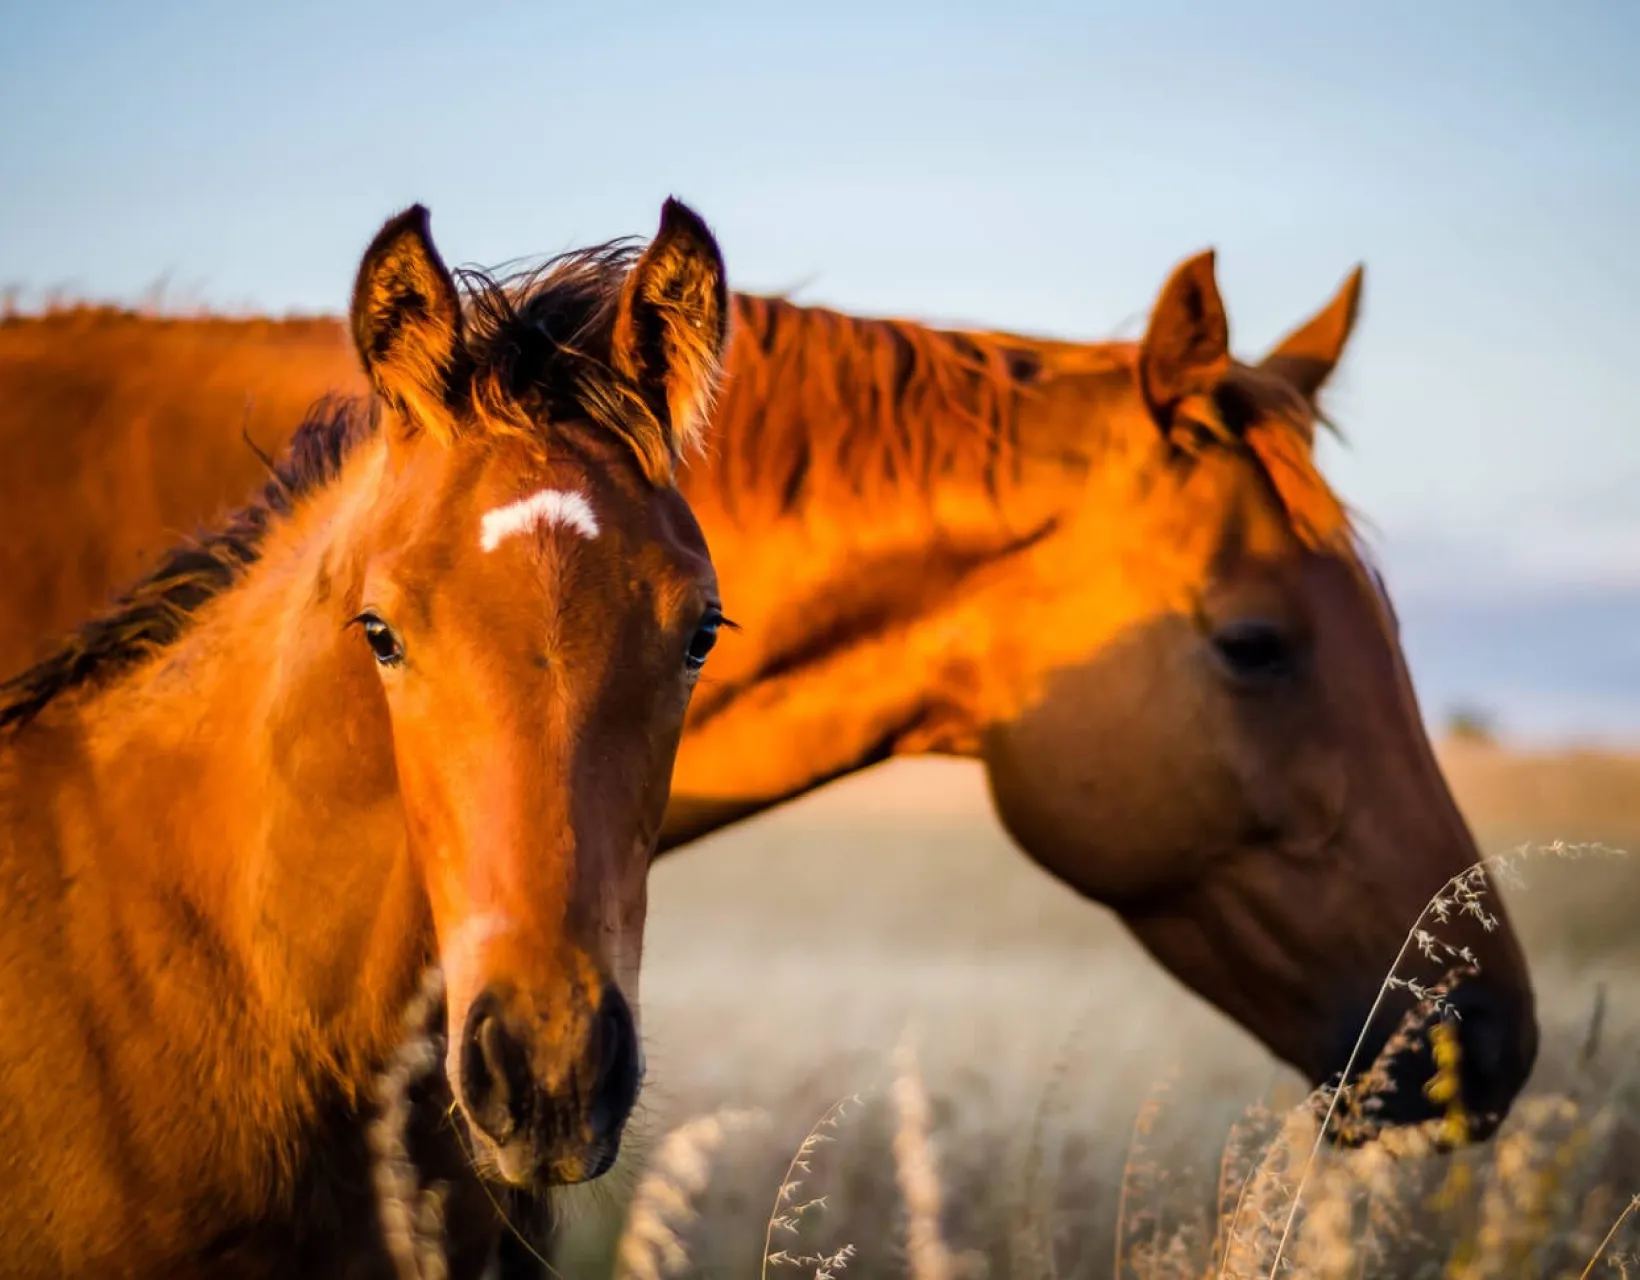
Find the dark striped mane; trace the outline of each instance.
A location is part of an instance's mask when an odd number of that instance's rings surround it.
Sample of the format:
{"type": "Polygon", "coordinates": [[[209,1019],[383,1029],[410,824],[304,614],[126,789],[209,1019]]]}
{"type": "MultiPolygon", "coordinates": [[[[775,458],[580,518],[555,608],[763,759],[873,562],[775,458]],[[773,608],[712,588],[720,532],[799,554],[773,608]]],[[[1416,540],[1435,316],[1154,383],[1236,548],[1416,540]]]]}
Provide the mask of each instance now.
{"type": "MultiPolygon", "coordinates": [[[[710,482],[728,514],[737,519],[795,515],[813,504],[860,511],[927,500],[938,485],[961,483],[996,498],[1021,478],[1021,466],[1032,457],[1090,462],[1133,392],[1134,343],[1080,344],[998,333],[943,330],[908,321],[857,317],[778,298],[735,295],[735,336],[728,366],[733,387],[716,416],[710,482]],[[1020,411],[1028,397],[1049,397],[1058,377],[1078,379],[1080,412],[1063,414],[1039,439],[1022,440],[1020,411]]],[[[1244,450],[1267,476],[1302,539],[1321,544],[1349,531],[1347,513],[1312,461],[1311,441],[1317,419],[1311,407],[1285,382],[1253,367],[1234,365],[1216,404],[1220,420],[1194,447],[1244,450]]]]}
{"type": "Polygon", "coordinates": [[[860,318],[778,299],[736,294],[733,345],[728,363],[731,392],[721,403],[713,427],[713,482],[729,510],[750,515],[757,510],[791,514],[816,501],[841,500],[863,504],[886,492],[928,492],[942,479],[964,478],[994,493],[1004,483],[1013,459],[1018,402],[1039,377],[1040,361],[1028,340],[938,330],[912,322],[860,318]]]}

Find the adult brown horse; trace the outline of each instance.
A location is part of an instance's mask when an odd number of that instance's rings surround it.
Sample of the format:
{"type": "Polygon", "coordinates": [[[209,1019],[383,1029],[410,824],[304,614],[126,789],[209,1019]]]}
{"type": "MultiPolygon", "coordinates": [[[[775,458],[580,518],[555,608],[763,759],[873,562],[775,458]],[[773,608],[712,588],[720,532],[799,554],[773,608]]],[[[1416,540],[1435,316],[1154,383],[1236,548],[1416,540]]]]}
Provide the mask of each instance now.
{"type": "MultiPolygon", "coordinates": [[[[641,259],[620,245],[566,255],[521,287],[470,276],[465,300],[435,251],[420,206],[387,223],[363,258],[350,328],[377,397],[370,411],[322,415],[302,427],[261,498],[217,532],[173,550],[109,613],[8,689],[0,710],[0,1152],[0,1273],[21,1277],[382,1274],[360,1113],[425,968],[440,964],[448,998],[448,1079],[475,1162],[503,1187],[536,1188],[597,1177],[613,1160],[643,1075],[635,1011],[648,873],[687,704],[722,617],[708,548],[673,478],[677,458],[697,439],[719,367],[729,312],[720,256],[706,226],[674,202],[641,259]]],[[[501,1234],[493,1202],[459,1150],[428,1158],[453,1179],[454,1274],[474,1274],[501,1234]]]]}
{"type": "MultiPolygon", "coordinates": [[[[1142,342],[1085,346],[868,319],[740,296],[712,454],[683,477],[744,630],[722,648],[688,718],[662,844],[667,849],[893,755],[938,751],[982,758],[1003,823],[1029,855],[1081,893],[1113,907],[1162,964],[1317,1082],[1338,1072],[1405,933],[1433,892],[1478,857],[1424,734],[1388,605],[1312,455],[1318,398],[1356,321],[1360,274],[1256,365],[1235,361],[1210,253],[1185,262],[1163,288],[1142,342]]],[[[0,614],[15,662],[68,600],[102,588],[106,563],[127,564],[164,524],[192,520],[231,493],[255,461],[238,436],[280,432],[312,395],[349,383],[335,330],[322,321],[182,321],[75,312],[0,327],[0,483],[7,512],[0,614]],[[187,480],[147,467],[147,452],[171,436],[187,438],[202,464],[187,480]],[[33,423],[63,422],[63,438],[46,438],[33,423]]],[[[1527,1078],[1538,1044],[1532,989],[1516,939],[1497,905],[1500,928],[1465,919],[1447,927],[1482,965],[1460,993],[1465,1099],[1487,1133],[1527,1078]]],[[[1427,1054],[1402,1057],[1390,1118],[1424,1119],[1427,1054]]],[[[1369,1060],[1403,1010],[1390,1001],[1364,1041],[1369,1060]]]]}

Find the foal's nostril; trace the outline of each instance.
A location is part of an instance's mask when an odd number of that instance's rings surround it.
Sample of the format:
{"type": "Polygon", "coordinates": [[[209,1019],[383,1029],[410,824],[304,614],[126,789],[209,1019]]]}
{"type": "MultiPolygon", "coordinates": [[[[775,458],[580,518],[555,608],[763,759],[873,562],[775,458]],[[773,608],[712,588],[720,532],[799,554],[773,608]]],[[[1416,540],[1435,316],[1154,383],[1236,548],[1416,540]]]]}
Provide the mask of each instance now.
{"type": "Polygon", "coordinates": [[[485,992],[469,1010],[462,1054],[462,1100],[473,1122],[495,1142],[506,1142],[525,1122],[524,1110],[529,1105],[530,1079],[527,1050],[506,1028],[500,1001],[492,992],[485,992]]]}
{"type": "Polygon", "coordinates": [[[598,1063],[589,1116],[590,1127],[595,1140],[602,1141],[618,1135],[636,1101],[641,1084],[641,1053],[635,1025],[629,1006],[618,989],[608,987],[599,1011],[597,1045],[598,1063]]]}
{"type": "Polygon", "coordinates": [[[461,1048],[461,1101],[472,1125],[500,1147],[514,1146],[514,1157],[563,1162],[560,1174],[573,1166],[572,1182],[597,1177],[609,1168],[619,1151],[621,1133],[638,1096],[642,1074],[641,1050],[631,1009],[618,990],[607,987],[584,1039],[560,1046],[546,1045],[547,1052],[568,1050],[572,1061],[559,1064],[562,1083],[549,1094],[532,1071],[531,1046],[507,1017],[505,1001],[493,992],[482,993],[468,1011],[461,1048]]]}

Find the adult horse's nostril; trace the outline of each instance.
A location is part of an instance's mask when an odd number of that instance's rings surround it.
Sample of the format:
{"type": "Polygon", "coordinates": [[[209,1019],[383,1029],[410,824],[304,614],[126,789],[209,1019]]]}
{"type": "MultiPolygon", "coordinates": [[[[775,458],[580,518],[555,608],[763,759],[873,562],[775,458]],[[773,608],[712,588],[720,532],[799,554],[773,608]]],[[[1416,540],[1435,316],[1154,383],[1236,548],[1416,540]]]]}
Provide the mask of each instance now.
{"type": "Polygon", "coordinates": [[[468,1014],[462,1054],[462,1101],[472,1121],[494,1142],[503,1143],[524,1126],[530,1097],[530,1076],[527,1048],[507,1030],[500,998],[487,990],[473,1003],[468,1014]]]}
{"type": "Polygon", "coordinates": [[[1537,1024],[1516,996],[1480,978],[1461,983],[1451,994],[1449,1003],[1456,1016],[1460,1056],[1459,1071],[1465,1105],[1477,1113],[1502,1116],[1528,1079],[1537,1055],[1537,1024]]]}
{"type": "Polygon", "coordinates": [[[612,986],[606,989],[599,1011],[597,1043],[598,1065],[588,1121],[594,1141],[605,1142],[617,1138],[636,1101],[641,1085],[642,1070],[641,1051],[631,1010],[620,991],[612,986]]]}
{"type": "Polygon", "coordinates": [[[1480,1080],[1493,1080],[1505,1070],[1507,1053],[1506,1030],[1495,1001],[1478,992],[1471,992],[1461,989],[1453,994],[1452,1005],[1458,1016],[1458,1029],[1466,1073],[1480,1080]]]}
{"type": "MultiPolygon", "coordinates": [[[[1354,1003],[1340,1020],[1324,1061],[1332,1079],[1342,1070],[1359,1035],[1360,1043],[1352,1068],[1353,1082],[1370,1086],[1359,1096],[1369,1121],[1361,1130],[1368,1135],[1379,1124],[1398,1125],[1420,1124],[1449,1115],[1454,1103],[1460,1103],[1468,1139],[1481,1141],[1495,1132],[1526,1083],[1535,1062],[1539,1037],[1529,995],[1480,977],[1470,977],[1455,984],[1440,1010],[1426,1015],[1420,1027],[1405,1026],[1405,1011],[1383,1008],[1365,1033],[1354,1003]],[[1446,1043],[1458,1051],[1452,1059],[1437,1054],[1441,1022],[1456,1034],[1446,1043]],[[1435,1086],[1448,1084],[1448,1068],[1456,1078],[1457,1096],[1435,1086]]],[[[1334,1140],[1351,1141],[1344,1125],[1334,1140]]]]}

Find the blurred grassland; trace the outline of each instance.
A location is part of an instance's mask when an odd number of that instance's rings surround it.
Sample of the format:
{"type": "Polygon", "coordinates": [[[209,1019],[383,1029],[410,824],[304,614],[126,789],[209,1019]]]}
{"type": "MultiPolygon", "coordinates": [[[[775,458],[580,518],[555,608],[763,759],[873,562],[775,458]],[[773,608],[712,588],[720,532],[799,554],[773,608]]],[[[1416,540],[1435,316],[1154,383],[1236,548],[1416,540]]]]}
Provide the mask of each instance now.
{"type": "MultiPolygon", "coordinates": [[[[941,1194],[940,1225],[961,1274],[1020,1277],[1196,1276],[1267,1273],[1296,1176],[1267,1145],[1303,1092],[1299,1078],[1152,964],[1107,912],[1076,897],[1013,850],[991,816],[979,769],[962,762],[900,761],[738,827],[666,860],[654,871],[642,997],[650,1082],[620,1165],[606,1180],[566,1197],[558,1269],[574,1278],[614,1274],[617,1243],[633,1192],[667,1130],[725,1108],[756,1112],[717,1135],[714,1150],[673,1198],[691,1214],[676,1227],[678,1274],[725,1277],[813,1275],[843,1245],[848,1276],[912,1275],[895,1157],[890,1054],[910,1034],[918,1048],[941,1194]],[[794,1203],[824,1197],[785,1231],[767,1225],[792,1155],[825,1110],[846,1094],[860,1096],[810,1150],[794,1203]],[[764,1266],[765,1239],[809,1263],[764,1266]],[[1240,1256],[1223,1257],[1232,1219],[1240,1256]]],[[[1640,1186],[1640,927],[1640,863],[1631,858],[1530,859],[1508,901],[1538,982],[1545,1048],[1528,1094],[1496,1140],[1456,1156],[1325,1152],[1306,1175],[1281,1273],[1322,1276],[1579,1275],[1599,1250],[1592,1275],[1640,1274],[1640,1213],[1602,1240],[1640,1186]]],[[[1640,760],[1582,752],[1527,756],[1482,743],[1452,741],[1442,753],[1449,778],[1486,854],[1562,839],[1640,849],[1640,760]]]]}

